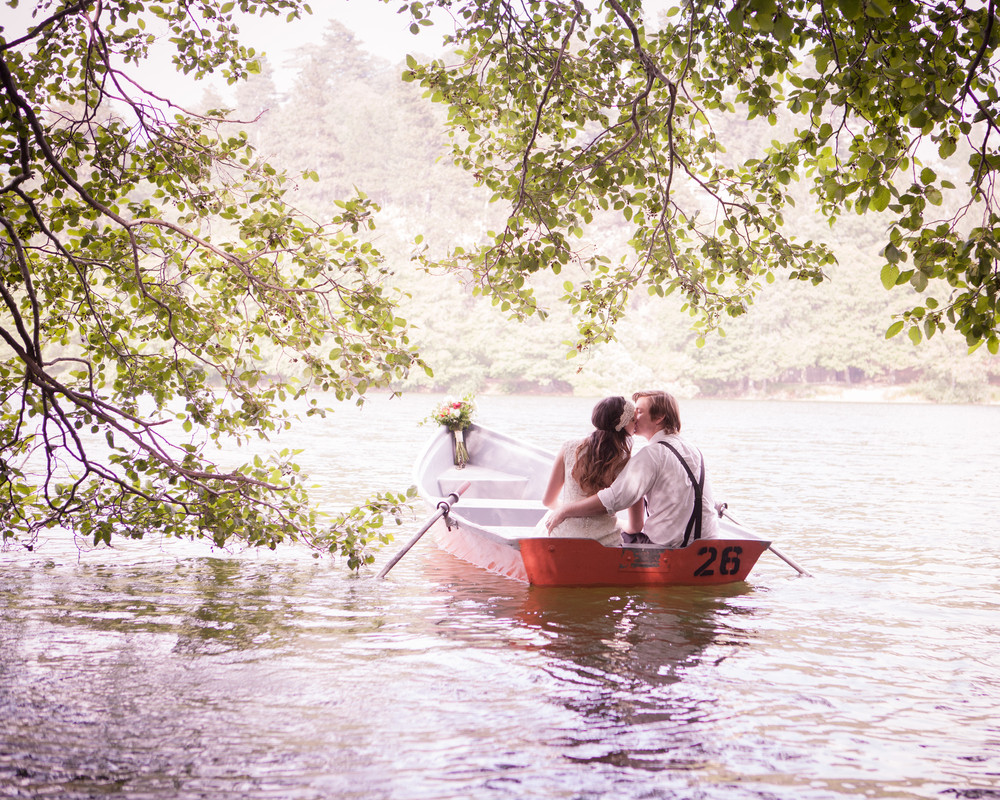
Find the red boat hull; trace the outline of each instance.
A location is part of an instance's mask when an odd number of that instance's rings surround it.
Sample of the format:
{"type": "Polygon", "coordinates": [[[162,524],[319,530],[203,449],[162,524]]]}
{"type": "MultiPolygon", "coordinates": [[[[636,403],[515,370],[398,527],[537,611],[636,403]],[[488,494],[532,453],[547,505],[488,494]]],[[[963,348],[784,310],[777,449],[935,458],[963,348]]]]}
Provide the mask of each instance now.
{"type": "Polygon", "coordinates": [[[684,549],[669,549],[646,545],[638,546],[606,547],[593,540],[564,538],[525,538],[507,541],[464,527],[453,520],[450,529],[442,522],[435,534],[441,547],[456,556],[493,573],[534,585],[554,587],[593,586],[701,586],[733,583],[745,579],[769,543],[759,539],[715,539],[698,541],[684,549]]]}

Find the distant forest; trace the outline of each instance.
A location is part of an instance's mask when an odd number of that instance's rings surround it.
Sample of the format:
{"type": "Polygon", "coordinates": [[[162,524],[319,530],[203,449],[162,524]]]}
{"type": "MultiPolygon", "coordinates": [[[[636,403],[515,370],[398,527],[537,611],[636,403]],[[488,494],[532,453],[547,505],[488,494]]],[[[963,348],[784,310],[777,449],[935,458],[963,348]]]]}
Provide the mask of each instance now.
{"type": "MultiPolygon", "coordinates": [[[[730,320],[699,349],[689,316],[671,299],[635,296],[629,316],[618,326],[617,341],[580,356],[571,348],[576,326],[560,300],[564,280],[585,280],[583,273],[544,277],[533,286],[551,313],[546,321],[512,322],[454,276],[426,274],[412,260],[414,236],[422,234],[431,255],[471,241],[502,222],[504,209],[492,206],[468,174],[449,163],[441,121],[445,112],[399,78],[405,66],[373,58],[347,29],[334,21],[325,29],[321,43],[300,49],[293,67],[296,77],[287,91],[278,91],[270,67],[239,88],[233,98],[205,96],[204,107],[236,105],[234,117],[248,122],[251,141],[273,163],[290,171],[317,170],[321,180],[299,182],[293,202],[321,218],[331,215],[335,202],[359,189],[382,206],[373,243],[385,258],[395,285],[409,295],[402,303],[403,315],[413,327],[413,339],[434,371],[433,379],[417,373],[404,388],[453,392],[545,392],[596,395],[649,386],[667,387],[684,396],[814,397],[861,385],[888,387],[887,395],[943,402],[997,402],[1000,398],[1000,360],[983,348],[970,355],[963,339],[948,331],[914,347],[905,336],[884,339],[902,291],[887,292],[879,282],[881,227],[878,215],[840,219],[833,228],[811,210],[806,191],[783,223],[799,239],[829,242],[840,262],[822,285],[780,281],[765,287],[747,315],[730,320]]],[[[719,138],[739,145],[732,157],[748,157],[771,141],[770,128],[748,124],[719,128],[719,138]]],[[[625,251],[624,232],[609,225],[600,241],[588,243],[613,257],[625,251]]]]}

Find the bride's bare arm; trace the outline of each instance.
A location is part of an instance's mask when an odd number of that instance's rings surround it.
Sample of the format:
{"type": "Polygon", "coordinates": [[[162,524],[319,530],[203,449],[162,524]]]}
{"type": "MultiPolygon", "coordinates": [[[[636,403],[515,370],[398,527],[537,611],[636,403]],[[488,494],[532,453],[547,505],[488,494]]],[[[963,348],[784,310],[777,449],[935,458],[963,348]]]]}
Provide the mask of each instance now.
{"type": "Polygon", "coordinates": [[[645,514],[644,499],[640,499],[628,509],[628,520],[625,528],[626,532],[635,533],[642,531],[644,524],[645,514]]]}
{"type": "Polygon", "coordinates": [[[547,508],[554,509],[558,502],[562,488],[565,482],[565,470],[564,455],[561,449],[553,464],[552,470],[547,488],[543,497],[543,503],[547,508]]]}

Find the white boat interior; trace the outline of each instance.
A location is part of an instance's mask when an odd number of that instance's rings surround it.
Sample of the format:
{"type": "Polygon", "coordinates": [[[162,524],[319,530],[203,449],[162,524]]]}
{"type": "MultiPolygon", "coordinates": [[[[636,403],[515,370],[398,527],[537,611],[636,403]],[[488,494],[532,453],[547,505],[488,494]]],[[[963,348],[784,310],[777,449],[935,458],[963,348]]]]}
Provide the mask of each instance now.
{"type": "Polygon", "coordinates": [[[431,506],[469,482],[469,486],[450,514],[509,540],[535,535],[534,528],[546,512],[542,499],[555,455],[531,445],[474,425],[464,432],[465,442],[470,454],[470,462],[461,469],[453,464],[453,446],[450,433],[444,429],[431,441],[417,465],[416,484],[421,495],[431,506]]]}

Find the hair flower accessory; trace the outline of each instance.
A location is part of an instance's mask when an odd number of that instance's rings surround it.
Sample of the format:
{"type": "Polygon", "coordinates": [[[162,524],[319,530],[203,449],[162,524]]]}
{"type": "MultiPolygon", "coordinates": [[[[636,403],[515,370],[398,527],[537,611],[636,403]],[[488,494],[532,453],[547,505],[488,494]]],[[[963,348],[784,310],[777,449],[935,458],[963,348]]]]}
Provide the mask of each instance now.
{"type": "Polygon", "coordinates": [[[625,398],[622,414],[615,428],[616,432],[620,431],[633,421],[635,414],[635,406],[633,402],[625,398]]]}

